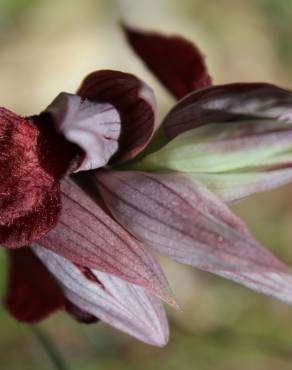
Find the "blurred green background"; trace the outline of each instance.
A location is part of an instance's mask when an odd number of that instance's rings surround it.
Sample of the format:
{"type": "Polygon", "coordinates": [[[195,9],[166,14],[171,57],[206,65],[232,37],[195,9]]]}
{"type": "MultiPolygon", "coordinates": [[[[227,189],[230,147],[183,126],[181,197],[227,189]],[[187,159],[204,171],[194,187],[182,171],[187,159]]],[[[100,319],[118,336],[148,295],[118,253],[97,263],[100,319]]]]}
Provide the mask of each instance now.
{"type": "MultiPolygon", "coordinates": [[[[24,115],[40,112],[60,91],[74,92],[85,75],[95,69],[108,68],[123,70],[136,74],[145,79],[156,90],[161,116],[173,105],[173,100],[147,71],[127,46],[118,26],[120,19],[134,25],[165,32],[182,34],[197,43],[207,56],[207,64],[216,84],[238,81],[267,81],[292,89],[292,1],[282,0],[98,0],[0,0],[0,105],[24,115]]],[[[149,347],[103,325],[83,326],[75,323],[63,314],[55,315],[40,325],[47,332],[72,370],[153,370],[287,370],[292,368],[292,308],[256,294],[230,282],[162,259],[163,265],[183,310],[181,314],[169,310],[171,337],[169,345],[163,349],[149,347]]],[[[292,265],[292,185],[272,192],[255,196],[245,201],[234,209],[249,225],[256,236],[280,257],[292,265]]],[[[28,326],[16,322],[0,309],[0,370],[48,370],[54,367],[44,348],[28,326]]],[[[0,250],[0,291],[2,295],[5,289],[5,254],[0,250]]]]}

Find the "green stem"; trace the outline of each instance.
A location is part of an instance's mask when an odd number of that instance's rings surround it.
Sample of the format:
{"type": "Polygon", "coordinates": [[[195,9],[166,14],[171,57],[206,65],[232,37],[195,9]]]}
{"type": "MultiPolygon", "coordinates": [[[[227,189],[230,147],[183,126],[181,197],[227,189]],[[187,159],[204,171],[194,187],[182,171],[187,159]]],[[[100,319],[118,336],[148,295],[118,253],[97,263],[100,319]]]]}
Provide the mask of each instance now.
{"type": "Polygon", "coordinates": [[[69,369],[65,361],[60,352],[53,342],[51,338],[38,326],[34,325],[30,325],[30,328],[33,334],[42,346],[53,364],[56,370],[69,370],[69,369]]]}

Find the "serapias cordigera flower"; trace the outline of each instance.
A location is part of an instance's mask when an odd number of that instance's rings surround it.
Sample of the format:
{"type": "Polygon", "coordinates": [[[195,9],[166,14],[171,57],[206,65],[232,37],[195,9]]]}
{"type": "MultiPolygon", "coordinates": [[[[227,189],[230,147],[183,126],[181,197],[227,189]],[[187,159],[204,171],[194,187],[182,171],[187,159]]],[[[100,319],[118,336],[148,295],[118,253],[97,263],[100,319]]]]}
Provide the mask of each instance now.
{"type": "Polygon", "coordinates": [[[131,74],[107,70],[95,72],[86,77],[76,94],[61,93],[41,114],[27,118],[22,118],[4,108],[0,108],[0,244],[9,251],[10,265],[7,294],[5,298],[6,307],[17,320],[28,322],[39,321],[58,309],[64,309],[81,322],[94,322],[99,319],[149,344],[164,346],[168,339],[168,324],[161,300],[177,307],[163,271],[150,249],[177,261],[225,277],[257,291],[292,304],[292,276],[290,268],[280,261],[254,238],[245,225],[224,203],[289,182],[292,178],[291,165],[292,136],[291,123],[292,92],[267,84],[235,84],[212,87],[203,56],[194,45],[182,38],[124,28],[131,46],[176,98],[184,98],[169,112],[151,143],[156,127],[157,108],[153,91],[147,85],[131,74]]]}

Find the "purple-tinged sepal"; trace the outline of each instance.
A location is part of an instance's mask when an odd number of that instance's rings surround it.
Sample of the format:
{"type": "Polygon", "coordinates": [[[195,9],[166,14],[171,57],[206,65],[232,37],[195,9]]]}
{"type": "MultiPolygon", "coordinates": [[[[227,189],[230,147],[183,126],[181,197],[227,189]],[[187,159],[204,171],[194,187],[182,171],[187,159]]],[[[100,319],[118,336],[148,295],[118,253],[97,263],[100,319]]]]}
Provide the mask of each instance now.
{"type": "Polygon", "coordinates": [[[160,253],[174,260],[227,278],[259,292],[283,301],[292,304],[292,271],[274,256],[257,241],[252,236],[243,222],[221,201],[211,192],[201,184],[192,182],[180,175],[160,174],[153,174],[130,171],[101,171],[93,175],[96,179],[96,185],[100,190],[107,205],[116,219],[139,240],[150,246],[160,253]]]}

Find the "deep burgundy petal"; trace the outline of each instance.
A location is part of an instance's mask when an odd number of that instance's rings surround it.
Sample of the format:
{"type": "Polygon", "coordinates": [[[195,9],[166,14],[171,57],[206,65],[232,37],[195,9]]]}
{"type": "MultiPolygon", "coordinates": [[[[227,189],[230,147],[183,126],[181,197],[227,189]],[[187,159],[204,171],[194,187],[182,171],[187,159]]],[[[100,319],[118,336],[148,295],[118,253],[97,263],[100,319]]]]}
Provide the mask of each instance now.
{"type": "Polygon", "coordinates": [[[160,80],[170,91],[176,98],[180,98],[193,91],[211,85],[211,79],[208,73],[204,57],[196,46],[180,36],[168,36],[153,32],[147,32],[124,26],[124,30],[126,34],[128,41],[134,50],[147,66],[160,80]]]}
{"type": "Polygon", "coordinates": [[[257,291],[292,304],[292,275],[289,269],[258,242],[252,236],[242,221],[229,210],[218,198],[199,183],[191,183],[181,176],[167,174],[161,175],[127,171],[95,172],[96,184],[100,188],[107,205],[117,220],[134,235],[140,240],[151,246],[160,253],[180,262],[223,276],[257,291]]]}
{"type": "Polygon", "coordinates": [[[39,259],[34,254],[29,247],[8,251],[9,259],[9,264],[8,287],[5,299],[5,305],[8,310],[17,320],[27,322],[36,322],[45,318],[52,313],[59,309],[63,308],[65,301],[63,294],[58,284],[39,259]]]}
{"type": "MultiPolygon", "coordinates": [[[[143,245],[134,239],[106,213],[102,210],[94,200],[76,185],[68,181],[62,183],[62,212],[57,226],[44,237],[37,241],[37,245],[43,246],[68,259],[79,266],[84,267],[92,268],[112,274],[130,282],[141,286],[163,299],[171,304],[176,305],[170,293],[168,284],[159,264],[143,245]]],[[[98,194],[96,194],[96,200],[98,201],[98,194]]]]}
{"type": "Polygon", "coordinates": [[[121,119],[121,134],[119,140],[119,149],[112,162],[116,163],[128,160],[134,157],[144,149],[150,140],[154,132],[156,124],[156,103],[153,90],[133,75],[117,71],[104,70],[91,73],[86,77],[78,91],[78,93],[81,97],[100,102],[104,102],[112,104],[119,112],[121,119]]]}

